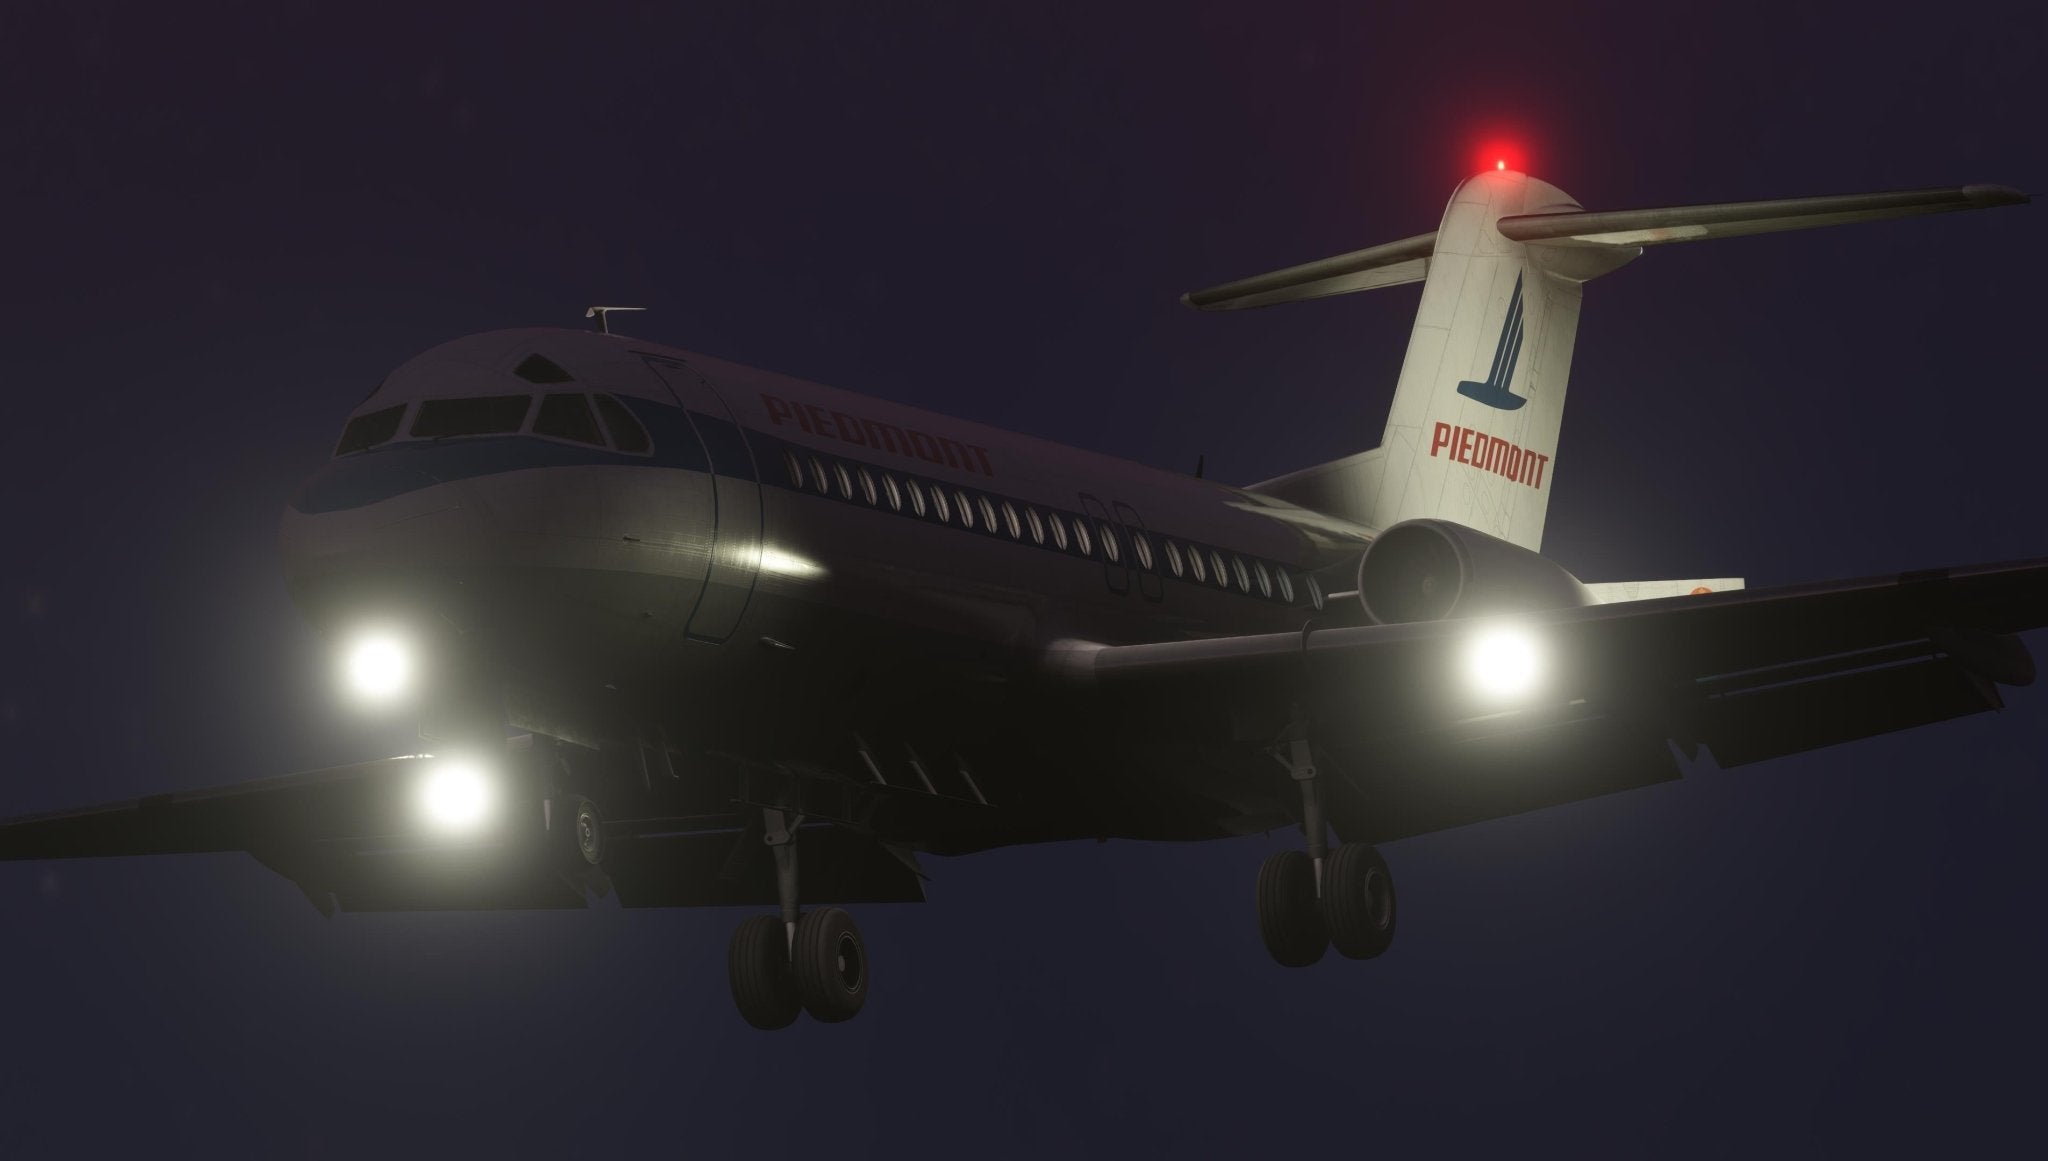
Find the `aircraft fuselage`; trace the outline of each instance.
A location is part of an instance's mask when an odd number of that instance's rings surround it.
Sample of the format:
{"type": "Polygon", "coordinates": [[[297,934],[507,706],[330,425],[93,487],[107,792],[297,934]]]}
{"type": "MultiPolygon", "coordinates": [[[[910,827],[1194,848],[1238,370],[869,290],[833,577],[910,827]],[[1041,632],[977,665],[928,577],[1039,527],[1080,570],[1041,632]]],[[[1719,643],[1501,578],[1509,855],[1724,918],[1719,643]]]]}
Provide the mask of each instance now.
{"type": "Polygon", "coordinates": [[[356,412],[372,418],[401,406],[389,440],[338,455],[304,483],[285,515],[282,537],[293,594],[317,625],[339,635],[358,623],[402,621],[502,689],[511,725],[588,746],[672,749],[678,772],[662,809],[718,815],[730,797],[696,772],[791,767],[932,792],[932,808],[907,811],[908,838],[938,850],[1090,834],[1196,838],[1267,827],[1282,817],[1244,797],[1242,769],[1216,771],[1216,799],[1124,810],[1122,786],[1149,764],[1195,758],[1120,751],[1093,705],[1045,682],[1037,669],[1048,643],[1068,638],[1113,644],[1293,630],[1324,614],[1325,593],[1371,532],[1233,488],[643,342],[582,332],[534,330],[487,333],[444,345],[399,368],[356,412]],[[544,396],[607,397],[628,410],[642,438],[600,407],[610,433],[544,421],[544,396]],[[1052,786],[1094,785],[1056,807],[1052,786]]]}

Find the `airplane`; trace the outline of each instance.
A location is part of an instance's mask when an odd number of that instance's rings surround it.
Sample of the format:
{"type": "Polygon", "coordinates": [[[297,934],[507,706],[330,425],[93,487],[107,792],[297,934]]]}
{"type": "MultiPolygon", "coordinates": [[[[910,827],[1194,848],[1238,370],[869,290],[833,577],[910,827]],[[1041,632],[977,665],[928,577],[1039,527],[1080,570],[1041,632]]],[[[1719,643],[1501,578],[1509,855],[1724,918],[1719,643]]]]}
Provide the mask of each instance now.
{"type": "Polygon", "coordinates": [[[1398,926],[1394,883],[1379,843],[1675,779],[1697,761],[1732,767],[1997,708],[2035,673],[2019,632],[2048,625],[2048,558],[1759,590],[1734,577],[1588,584],[1540,553],[1583,286],[1666,244],[2026,203],[2026,194],[1993,185],[1600,212],[1503,161],[1458,184],[1437,230],[1185,295],[1201,311],[1248,309],[1421,281],[1420,305],[1379,446],[1246,487],[1160,470],[612,333],[607,306],[596,330],[514,328],[453,339],[399,366],[348,414],[332,456],[290,496],[279,535],[292,600],[334,646],[338,679],[357,696],[418,718],[423,753],[0,822],[0,859],[242,851],[296,885],[322,913],[504,908],[755,906],[728,944],[729,989],[742,1019],[761,1030],[854,1018],[872,990],[869,951],[845,904],[922,901],[923,857],[1069,839],[1203,840],[1299,827],[1302,844],[1269,857],[1256,875],[1257,931],[1285,967],[1385,954],[1398,926]]]}

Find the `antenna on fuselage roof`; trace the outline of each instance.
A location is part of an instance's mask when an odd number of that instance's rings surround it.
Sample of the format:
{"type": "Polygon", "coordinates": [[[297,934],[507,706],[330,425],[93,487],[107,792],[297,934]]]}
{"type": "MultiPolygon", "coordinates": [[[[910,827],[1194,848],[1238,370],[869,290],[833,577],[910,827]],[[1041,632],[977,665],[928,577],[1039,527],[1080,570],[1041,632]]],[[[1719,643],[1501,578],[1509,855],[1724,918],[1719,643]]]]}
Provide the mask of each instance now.
{"type": "Polygon", "coordinates": [[[637,306],[618,306],[594,305],[587,308],[584,317],[587,319],[595,317],[599,320],[601,333],[610,334],[608,317],[609,313],[617,311],[644,311],[648,308],[637,306]]]}

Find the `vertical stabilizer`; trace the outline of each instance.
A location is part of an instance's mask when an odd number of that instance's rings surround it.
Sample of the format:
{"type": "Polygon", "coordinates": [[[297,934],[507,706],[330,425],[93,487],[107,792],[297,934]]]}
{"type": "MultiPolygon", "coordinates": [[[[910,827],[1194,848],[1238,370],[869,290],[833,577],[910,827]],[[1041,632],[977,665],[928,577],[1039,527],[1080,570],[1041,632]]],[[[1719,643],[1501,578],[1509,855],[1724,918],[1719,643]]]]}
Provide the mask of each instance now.
{"type": "Polygon", "coordinates": [[[1555,469],[1561,421],[1585,278],[1613,269],[1637,254],[1532,247],[1503,237],[1496,226],[1504,216],[1579,211],[1577,203],[1557,188],[1514,171],[1488,171],[1466,181],[1455,192],[1437,233],[1419,306],[1374,473],[1361,473],[1370,524],[1381,529],[1419,516],[1448,519],[1533,550],[1539,549],[1555,469]]]}
{"type": "Polygon", "coordinates": [[[1381,446],[1251,486],[1254,491],[1382,530],[1415,517],[1452,521],[1537,551],[1557,467],[1558,440],[1584,282],[1632,261],[1645,247],[2027,203],[2028,195],[2005,186],[1983,185],[1587,213],[1565,192],[1503,166],[1468,179],[1457,189],[1437,231],[1192,292],[1182,301],[1201,311],[1246,309],[1424,281],[1424,290],[1381,446]]]}

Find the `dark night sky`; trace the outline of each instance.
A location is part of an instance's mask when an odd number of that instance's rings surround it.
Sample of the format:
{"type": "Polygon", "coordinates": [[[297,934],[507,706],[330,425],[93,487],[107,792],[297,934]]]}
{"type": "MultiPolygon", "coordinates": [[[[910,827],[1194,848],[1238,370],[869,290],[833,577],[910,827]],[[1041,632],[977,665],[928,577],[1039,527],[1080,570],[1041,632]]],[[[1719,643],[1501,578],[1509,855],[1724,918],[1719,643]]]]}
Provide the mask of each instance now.
{"type": "MultiPolygon", "coordinates": [[[[1244,483],[1371,445],[1377,439],[1417,297],[1413,288],[1220,318],[1179,308],[1181,290],[1430,229],[1488,135],[1523,141],[1531,169],[1596,209],[1992,181],[2043,191],[2044,26],[2039,4],[1535,6],[1389,20],[1372,5],[710,5],[386,13],[272,0],[193,18],[148,5],[0,4],[0,302],[8,380],[0,442],[0,814],[236,780],[407,750],[405,730],[337,710],[321,646],[284,598],[273,538],[285,495],[326,456],[343,416],[388,369],[439,340],[504,325],[575,324],[590,301],[647,304],[630,329],[647,337],[1132,458],[1244,483]]],[[[1194,846],[1069,845],[933,861],[929,905],[859,910],[879,971],[870,1008],[855,1024],[756,1035],[730,1009],[724,911],[321,917],[243,856],[0,868],[0,1156],[132,1152],[334,1157],[456,1149],[559,1157],[595,1141],[690,1153],[962,1155],[1532,1148],[1594,1154],[1980,1152],[2037,1127],[2048,942],[2040,930],[2048,693],[2017,690],[2007,712],[1388,846],[1404,917],[1389,957],[1289,973],[1268,963],[1252,924],[1253,871],[1287,836],[1194,846]]],[[[1589,580],[1734,574],[1767,584],[2048,554],[2039,511],[2045,204],[2028,208],[1662,250],[1588,290],[1546,549],[1589,580]]]]}

